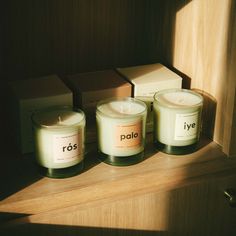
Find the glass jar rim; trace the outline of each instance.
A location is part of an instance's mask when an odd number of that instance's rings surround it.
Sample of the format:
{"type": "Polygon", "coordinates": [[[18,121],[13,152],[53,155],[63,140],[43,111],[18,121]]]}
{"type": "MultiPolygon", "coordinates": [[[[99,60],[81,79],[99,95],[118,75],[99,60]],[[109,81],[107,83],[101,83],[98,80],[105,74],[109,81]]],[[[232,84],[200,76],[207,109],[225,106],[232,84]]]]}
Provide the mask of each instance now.
{"type": "Polygon", "coordinates": [[[154,102],[156,102],[160,105],[165,107],[174,108],[183,108],[198,107],[203,105],[203,96],[200,94],[194,91],[194,90],[178,88],[173,88],[171,89],[167,89],[161,90],[155,93],[153,99],[154,97],[154,102]],[[181,92],[190,94],[199,98],[201,100],[198,103],[194,104],[169,104],[161,100],[159,96],[160,95],[165,94],[172,93],[175,92],[181,92]]]}
{"type": "Polygon", "coordinates": [[[113,97],[111,98],[105,99],[98,102],[96,108],[96,113],[101,114],[108,117],[113,118],[117,118],[122,119],[141,116],[147,112],[147,108],[146,104],[142,101],[138,99],[131,97],[113,97]],[[125,113],[119,114],[110,114],[107,112],[105,112],[100,109],[102,105],[107,104],[113,102],[118,102],[121,101],[125,101],[138,104],[143,106],[143,110],[134,114],[129,114],[125,113]]]}
{"type": "Polygon", "coordinates": [[[61,129],[71,127],[75,127],[84,122],[85,122],[85,114],[81,109],[68,105],[54,105],[56,106],[52,106],[42,109],[37,110],[31,114],[31,120],[33,124],[34,125],[38,127],[50,129],[61,129]],[[55,124],[45,124],[44,122],[40,122],[40,116],[47,115],[48,115],[53,112],[70,112],[74,113],[79,114],[81,115],[81,119],[78,120],[78,121],[71,124],[63,124],[59,125],[55,124]]]}

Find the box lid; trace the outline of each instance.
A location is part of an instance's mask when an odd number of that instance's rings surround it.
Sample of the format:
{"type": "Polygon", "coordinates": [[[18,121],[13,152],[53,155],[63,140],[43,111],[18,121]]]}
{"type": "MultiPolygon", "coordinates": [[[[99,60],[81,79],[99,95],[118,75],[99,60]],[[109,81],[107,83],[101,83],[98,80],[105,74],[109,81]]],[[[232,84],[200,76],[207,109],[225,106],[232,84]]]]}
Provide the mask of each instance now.
{"type": "Polygon", "coordinates": [[[12,81],[9,83],[10,87],[15,95],[16,96],[21,99],[36,98],[54,96],[64,94],[68,94],[72,93],[71,91],[63,82],[57,75],[51,75],[47,76],[33,79],[24,80],[12,81]]]}
{"type": "Polygon", "coordinates": [[[165,80],[181,80],[182,82],[182,78],[178,75],[163,65],[159,63],[144,65],[129,67],[121,68],[117,68],[117,71],[130,81],[135,85],[150,84],[158,83],[165,80]]]}
{"type": "Polygon", "coordinates": [[[113,70],[106,70],[102,71],[99,71],[83,73],[67,76],[66,80],[73,89],[78,90],[82,92],[89,91],[103,90],[112,88],[125,87],[131,87],[131,85],[115,71],[113,70]]]}

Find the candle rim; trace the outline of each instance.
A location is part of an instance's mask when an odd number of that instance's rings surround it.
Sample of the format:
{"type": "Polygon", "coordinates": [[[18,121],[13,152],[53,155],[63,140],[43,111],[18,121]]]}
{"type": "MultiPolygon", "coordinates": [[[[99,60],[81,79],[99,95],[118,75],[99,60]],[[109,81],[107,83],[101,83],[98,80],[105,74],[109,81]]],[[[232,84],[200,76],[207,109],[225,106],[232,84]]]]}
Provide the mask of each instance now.
{"type": "Polygon", "coordinates": [[[81,109],[72,107],[73,106],[50,106],[52,107],[48,107],[45,109],[41,109],[33,113],[31,117],[31,120],[34,125],[38,127],[50,129],[61,129],[71,127],[75,127],[79,124],[83,122],[85,122],[85,115],[83,111],[81,109]],[[51,112],[55,112],[58,111],[67,112],[69,111],[76,114],[80,114],[81,116],[81,120],[80,118],[77,122],[70,124],[64,124],[66,123],[60,124],[44,124],[44,122],[40,122],[37,118],[40,118],[36,116],[39,115],[48,114],[51,112]]]}
{"type": "Polygon", "coordinates": [[[117,118],[121,119],[128,118],[136,117],[146,113],[147,111],[147,105],[142,101],[138,99],[131,97],[113,97],[111,98],[99,101],[96,107],[96,113],[105,115],[107,117],[113,118],[117,118]],[[101,111],[100,107],[105,104],[107,104],[113,102],[117,102],[119,101],[130,101],[133,103],[135,103],[143,106],[143,110],[134,114],[128,114],[124,113],[116,114],[110,114],[107,112],[101,111]]]}
{"type": "Polygon", "coordinates": [[[198,93],[193,90],[187,89],[179,89],[176,88],[172,89],[167,89],[161,90],[159,91],[154,94],[154,102],[158,102],[158,104],[165,107],[174,108],[178,109],[179,108],[183,108],[198,107],[202,105],[203,103],[203,97],[202,95],[198,93]],[[170,103],[168,104],[167,102],[161,101],[159,95],[171,93],[173,93],[174,92],[181,92],[190,94],[195,96],[199,98],[200,100],[201,101],[195,104],[178,104],[170,103]]]}

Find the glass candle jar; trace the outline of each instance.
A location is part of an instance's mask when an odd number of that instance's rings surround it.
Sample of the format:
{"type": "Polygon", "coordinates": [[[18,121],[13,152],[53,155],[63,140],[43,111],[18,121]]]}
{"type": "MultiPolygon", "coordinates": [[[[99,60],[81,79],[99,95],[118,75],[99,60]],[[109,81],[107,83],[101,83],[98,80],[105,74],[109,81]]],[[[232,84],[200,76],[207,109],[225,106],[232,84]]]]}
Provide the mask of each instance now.
{"type": "Polygon", "coordinates": [[[203,97],[199,94],[193,91],[184,89],[169,89],[158,92],[154,95],[154,142],[158,149],[166,153],[173,154],[186,154],[191,152],[195,150],[199,138],[201,126],[201,115],[203,103],[203,97]]]}
{"type": "Polygon", "coordinates": [[[98,147],[101,160],[109,164],[114,165],[130,165],[139,162],[143,159],[145,143],[146,127],[147,108],[145,103],[139,100],[128,97],[123,98],[114,98],[102,101],[97,104],[96,115],[97,126],[98,136],[98,147]]]}
{"type": "Polygon", "coordinates": [[[153,131],[153,100],[154,100],[153,96],[136,96],[135,98],[140,100],[144,102],[146,104],[147,108],[147,112],[146,129],[146,133],[149,133],[153,131]]]}
{"type": "Polygon", "coordinates": [[[63,178],[73,176],[81,172],[83,168],[84,150],[85,117],[84,112],[78,109],[74,111],[72,107],[64,106],[66,107],[55,107],[34,113],[32,117],[34,132],[35,151],[36,161],[39,167],[40,173],[49,177],[56,178],[63,178]]]}

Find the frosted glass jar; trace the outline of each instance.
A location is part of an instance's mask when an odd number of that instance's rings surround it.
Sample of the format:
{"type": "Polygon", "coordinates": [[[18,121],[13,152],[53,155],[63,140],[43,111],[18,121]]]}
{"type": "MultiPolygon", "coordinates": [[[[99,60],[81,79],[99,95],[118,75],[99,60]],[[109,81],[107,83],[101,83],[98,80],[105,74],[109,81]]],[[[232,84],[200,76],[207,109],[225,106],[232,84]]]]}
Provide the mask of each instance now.
{"type": "Polygon", "coordinates": [[[77,109],[75,110],[71,107],[66,106],[64,107],[55,107],[34,113],[32,117],[34,132],[35,153],[36,161],[39,167],[40,173],[49,177],[56,178],[60,178],[69,177],[78,174],[83,168],[84,150],[85,116],[82,110],[77,109]]]}
{"type": "Polygon", "coordinates": [[[134,164],[142,160],[144,155],[145,140],[146,132],[146,127],[147,107],[145,103],[139,100],[129,97],[123,98],[114,98],[102,101],[97,104],[96,115],[98,138],[98,144],[99,156],[101,160],[109,164],[114,165],[129,165],[134,164]]]}
{"type": "Polygon", "coordinates": [[[154,142],[159,150],[171,154],[184,154],[189,153],[195,150],[199,138],[201,126],[201,117],[203,102],[203,97],[199,94],[191,90],[181,89],[170,89],[157,92],[154,96],[154,142]]]}

